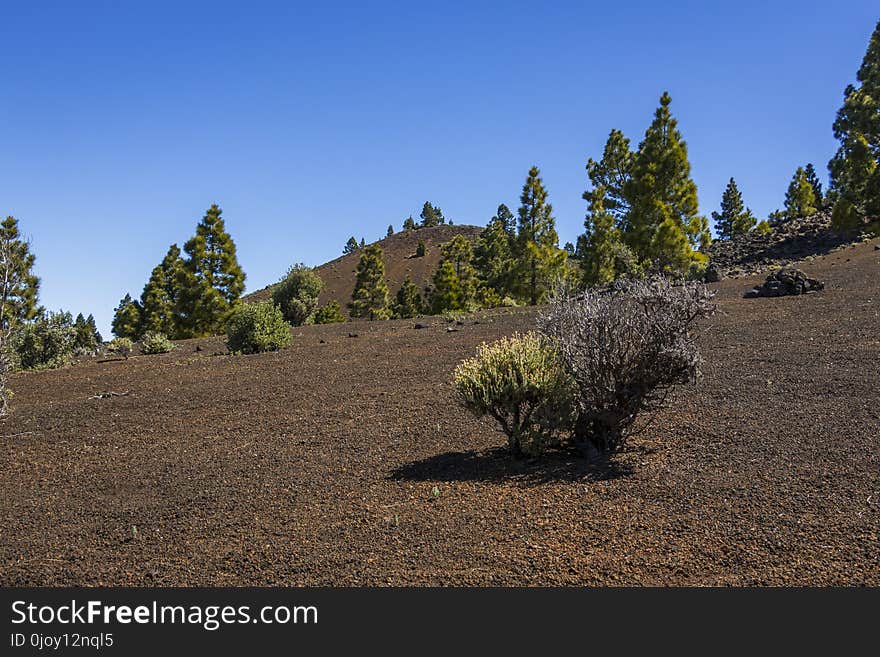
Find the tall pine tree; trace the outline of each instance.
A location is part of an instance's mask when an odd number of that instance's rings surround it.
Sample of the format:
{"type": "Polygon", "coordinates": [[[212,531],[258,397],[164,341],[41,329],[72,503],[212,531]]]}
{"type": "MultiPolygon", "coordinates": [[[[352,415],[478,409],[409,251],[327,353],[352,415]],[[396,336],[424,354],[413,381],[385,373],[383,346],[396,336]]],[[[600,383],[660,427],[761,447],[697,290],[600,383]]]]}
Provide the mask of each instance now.
{"type": "Polygon", "coordinates": [[[356,281],[349,309],[352,317],[365,317],[371,320],[378,319],[388,319],[390,315],[388,294],[389,290],[384,277],[385,273],[382,249],[375,244],[365,248],[358,265],[356,275],[356,281]]]}
{"type": "Polygon", "coordinates": [[[723,194],[721,202],[720,212],[713,212],[712,216],[715,223],[715,229],[719,239],[729,239],[734,236],[749,232],[756,225],[756,219],[750,209],[744,207],[742,196],[733,177],[731,177],[723,194]]]}
{"type": "Polygon", "coordinates": [[[38,313],[37,302],[40,280],[33,272],[35,257],[30,251],[28,243],[21,237],[16,219],[9,215],[0,225],[0,252],[7,261],[3,266],[4,275],[0,283],[0,331],[6,331],[23,322],[33,319],[38,313]]]}
{"type": "Polygon", "coordinates": [[[663,270],[687,269],[690,264],[704,264],[707,258],[696,249],[705,249],[710,241],[707,219],[698,214],[697,188],[691,177],[686,145],[669,108],[672,99],[665,91],[660,99],[660,104],[634,159],[632,179],[625,187],[625,195],[630,204],[625,220],[624,239],[642,262],[651,261],[654,267],[663,270]],[[683,258],[683,242],[691,247],[687,258],[683,258]]]}
{"type": "Polygon", "coordinates": [[[547,193],[537,167],[533,166],[530,170],[520,198],[521,205],[518,211],[519,225],[516,253],[517,258],[518,282],[520,296],[532,305],[540,303],[546,296],[554,284],[564,276],[566,254],[558,246],[558,237],[552,212],[552,207],[547,200],[547,193]]]}
{"type": "Polygon", "coordinates": [[[869,42],[868,48],[857,74],[857,85],[848,85],[844,93],[844,102],[833,125],[834,135],[842,143],[829,165],[831,188],[831,195],[835,201],[833,216],[834,224],[840,228],[852,228],[858,226],[866,216],[876,220],[880,217],[880,21],[878,21],[869,42]]]}
{"type": "Polygon", "coordinates": [[[428,201],[426,201],[420,214],[421,222],[421,227],[431,227],[443,224],[445,223],[445,219],[439,207],[433,205],[428,201]]]}
{"type": "Polygon", "coordinates": [[[600,201],[604,212],[612,216],[616,225],[621,227],[629,211],[630,203],[626,194],[631,183],[635,155],[630,149],[630,142],[621,131],[613,129],[609,135],[605,145],[602,158],[598,162],[590,158],[586,166],[592,189],[584,192],[583,197],[589,204],[593,204],[593,195],[598,190],[602,197],[600,201]]]}
{"type": "Polygon", "coordinates": [[[785,198],[785,214],[786,218],[803,217],[817,212],[817,200],[812,186],[803,167],[798,167],[789,185],[785,198]]]}
{"type": "Polygon", "coordinates": [[[824,197],[822,185],[819,179],[815,169],[812,163],[808,163],[805,168],[805,172],[807,180],[813,190],[817,206],[820,207],[823,205],[824,197]]]}
{"type": "Polygon", "coordinates": [[[587,286],[598,286],[614,280],[619,273],[616,266],[616,256],[622,246],[620,230],[617,228],[614,215],[605,208],[605,187],[599,184],[583,196],[589,200],[589,209],[585,221],[586,232],[581,246],[580,261],[582,282],[587,286]]]}
{"type": "Polygon", "coordinates": [[[486,290],[493,290],[501,297],[512,295],[514,288],[515,265],[513,254],[516,244],[515,230],[508,223],[513,217],[505,205],[500,205],[497,213],[476,240],[473,249],[473,261],[480,287],[486,290]],[[511,217],[506,217],[504,211],[511,217]]]}
{"type": "Polygon", "coordinates": [[[139,339],[142,334],[142,309],[139,302],[132,299],[131,294],[126,294],[115,309],[111,327],[114,335],[135,340],[139,339]]]}
{"type": "Polygon", "coordinates": [[[413,318],[422,312],[422,298],[419,289],[411,279],[407,276],[396,295],[396,300],[393,306],[393,317],[397,319],[413,318]]]}
{"type": "Polygon", "coordinates": [[[194,337],[213,334],[222,330],[229,315],[244,290],[245,275],[237,261],[235,244],[225,228],[221,209],[215,204],[210,207],[197,227],[195,236],[186,242],[184,250],[188,256],[178,280],[179,293],[177,307],[181,337],[194,337]]]}
{"type": "Polygon", "coordinates": [[[154,268],[141,296],[142,318],[142,328],[144,332],[148,331],[159,332],[171,338],[181,337],[176,311],[179,297],[179,284],[184,272],[184,262],[179,248],[176,244],[172,244],[160,264],[154,268]]]}

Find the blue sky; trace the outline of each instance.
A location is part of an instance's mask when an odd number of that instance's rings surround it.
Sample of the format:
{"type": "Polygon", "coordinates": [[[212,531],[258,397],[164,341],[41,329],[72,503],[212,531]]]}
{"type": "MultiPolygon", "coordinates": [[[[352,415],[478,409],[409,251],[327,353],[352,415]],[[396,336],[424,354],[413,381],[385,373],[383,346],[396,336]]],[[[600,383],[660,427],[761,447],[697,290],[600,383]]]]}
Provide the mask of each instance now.
{"type": "Polygon", "coordinates": [[[554,207],[561,241],[573,241],[583,226],[586,158],[598,157],[611,127],[639,142],[664,89],[669,91],[689,152],[703,213],[716,209],[729,176],[735,176],[748,204],[761,217],[780,206],[794,168],[811,160],[822,175],[836,145],[830,128],[845,85],[853,81],[880,12],[877,2],[779,2],[339,3],[253,2],[32,3],[0,1],[0,89],[0,214],[16,216],[36,255],[43,304],[93,314],[106,335],[113,308],[126,291],[137,295],[172,241],[183,244],[210,203],[220,203],[252,291],[274,281],[295,261],[318,264],[337,256],[349,235],[377,239],[429,199],[457,223],[485,224],[502,201],[514,208],[529,166],[539,165],[554,207]]]}

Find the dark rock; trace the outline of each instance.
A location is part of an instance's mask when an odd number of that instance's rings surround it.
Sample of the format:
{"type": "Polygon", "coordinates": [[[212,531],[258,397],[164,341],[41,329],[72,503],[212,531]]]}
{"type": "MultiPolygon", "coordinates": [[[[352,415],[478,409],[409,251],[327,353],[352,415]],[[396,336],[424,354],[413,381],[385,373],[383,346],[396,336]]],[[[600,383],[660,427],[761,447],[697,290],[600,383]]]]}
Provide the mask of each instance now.
{"type": "Polygon", "coordinates": [[[424,329],[428,328],[428,325],[426,324],[421,323],[417,323],[414,325],[414,329],[424,329]]]}
{"type": "Polygon", "coordinates": [[[817,291],[824,289],[824,282],[808,277],[801,269],[786,267],[770,274],[762,285],[754,288],[745,294],[744,298],[769,297],[775,297],[791,295],[799,295],[817,291]]]}
{"type": "Polygon", "coordinates": [[[874,250],[876,251],[880,251],[880,244],[875,244],[874,246],[874,250]]]}
{"type": "Polygon", "coordinates": [[[353,333],[349,332],[348,335],[349,338],[357,338],[358,336],[358,334],[357,333],[353,333]]]}
{"type": "Polygon", "coordinates": [[[723,276],[717,266],[712,262],[707,268],[704,274],[704,282],[709,283],[719,282],[723,277],[723,276]]]}

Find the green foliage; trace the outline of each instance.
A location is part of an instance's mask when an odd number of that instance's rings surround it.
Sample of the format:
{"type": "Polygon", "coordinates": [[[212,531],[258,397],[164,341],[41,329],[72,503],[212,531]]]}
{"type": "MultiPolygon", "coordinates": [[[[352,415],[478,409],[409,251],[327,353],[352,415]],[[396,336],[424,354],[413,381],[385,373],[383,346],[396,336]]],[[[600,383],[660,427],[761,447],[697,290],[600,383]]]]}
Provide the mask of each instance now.
{"type": "Polygon", "coordinates": [[[382,249],[375,244],[365,249],[357,268],[356,281],[349,309],[351,316],[355,318],[366,317],[371,320],[378,319],[386,319],[390,317],[388,292],[388,287],[384,277],[385,271],[382,249]]]}
{"type": "Polygon", "coordinates": [[[291,267],[285,276],[276,286],[273,291],[272,300],[281,310],[286,320],[294,326],[312,323],[318,303],[318,298],[323,288],[323,281],[312,268],[300,263],[291,267]]]}
{"type": "Polygon", "coordinates": [[[182,337],[195,337],[214,334],[222,330],[234,306],[244,289],[245,275],[238,263],[235,244],[225,228],[221,209],[215,204],[210,207],[197,227],[195,236],[186,242],[184,249],[188,257],[178,277],[178,297],[175,311],[178,319],[178,334],[182,337]]]}
{"type": "Polygon", "coordinates": [[[331,299],[327,304],[318,308],[314,314],[314,324],[324,324],[341,323],[347,321],[345,316],[342,314],[339,302],[331,299]]]}
{"type": "Polygon", "coordinates": [[[417,245],[415,256],[418,257],[424,257],[426,254],[426,246],[424,241],[420,240],[417,245]]]}
{"type": "Polygon", "coordinates": [[[571,380],[564,372],[558,352],[539,334],[531,332],[524,335],[517,334],[479,347],[475,357],[465,360],[456,367],[453,377],[454,387],[463,405],[478,417],[489,415],[497,421],[507,436],[510,449],[517,455],[526,454],[537,456],[554,437],[554,432],[567,427],[571,421],[571,380]]]}
{"type": "Polygon", "coordinates": [[[713,212],[712,216],[719,239],[729,239],[734,236],[746,233],[755,226],[756,219],[750,209],[744,207],[743,199],[734,179],[731,177],[722,197],[720,212],[713,212]]]}
{"type": "Polygon", "coordinates": [[[403,223],[403,230],[406,231],[414,230],[418,227],[412,216],[409,216],[403,223]]]}
{"type": "Polygon", "coordinates": [[[669,94],[664,92],[659,106],[634,159],[631,179],[623,188],[630,207],[624,220],[624,239],[642,262],[666,263],[665,268],[673,264],[689,270],[691,260],[700,258],[689,252],[707,246],[710,239],[706,220],[698,215],[697,187],[691,177],[686,145],[669,108],[671,101],[669,94]],[[686,259],[684,245],[679,238],[684,235],[688,248],[686,259]]]}
{"type": "Polygon", "coordinates": [[[356,252],[360,248],[356,239],[354,236],[351,236],[346,243],[342,251],[343,255],[350,254],[356,252]]]}
{"type": "Polygon", "coordinates": [[[824,195],[822,186],[815,169],[812,163],[808,163],[805,168],[805,172],[806,178],[813,191],[817,206],[821,207],[823,205],[824,195]]]}
{"type": "Polygon", "coordinates": [[[176,310],[180,296],[179,285],[184,273],[185,264],[179,248],[176,244],[172,244],[160,264],[155,267],[142,293],[140,302],[141,310],[141,319],[140,331],[147,331],[158,332],[173,336],[177,336],[179,332],[178,321],[176,310]]]}
{"type": "Polygon", "coordinates": [[[129,294],[126,294],[114,310],[114,316],[112,322],[112,331],[115,336],[120,337],[125,337],[131,339],[136,339],[142,334],[142,308],[139,302],[133,300],[129,294]]]}
{"type": "Polygon", "coordinates": [[[857,73],[857,85],[848,85],[844,93],[844,102],[838,113],[833,126],[834,135],[842,143],[829,165],[832,193],[838,203],[845,202],[837,212],[844,226],[858,224],[855,218],[880,217],[880,20],[870,39],[865,56],[857,73]]]}
{"type": "Polygon", "coordinates": [[[498,295],[506,295],[514,292],[515,285],[516,263],[514,259],[514,253],[517,246],[513,216],[504,204],[498,206],[497,212],[476,240],[473,247],[473,262],[480,288],[493,288],[498,295]]]}
{"type": "Polygon", "coordinates": [[[117,337],[108,344],[107,349],[108,352],[115,355],[122,356],[127,359],[133,350],[134,346],[134,342],[127,337],[117,337]]]}
{"type": "Polygon", "coordinates": [[[174,343],[163,333],[155,331],[146,331],[141,339],[141,347],[142,353],[148,355],[166,353],[174,349],[174,343]]]}
{"type": "Polygon", "coordinates": [[[834,204],[832,212],[832,226],[835,230],[843,232],[855,230],[859,228],[863,225],[863,218],[853,203],[846,197],[842,197],[834,204]]]}
{"type": "Polygon", "coordinates": [[[393,235],[394,233],[394,229],[393,225],[389,225],[387,229],[386,236],[387,237],[389,237],[393,235]]]}
{"type": "Polygon", "coordinates": [[[441,262],[433,278],[433,286],[430,297],[431,301],[431,310],[433,314],[441,314],[452,311],[463,311],[467,309],[467,299],[461,288],[459,279],[455,271],[454,265],[449,260],[441,262]]]}
{"type": "Polygon", "coordinates": [[[813,188],[808,179],[805,171],[803,167],[798,167],[793,177],[786,193],[785,202],[785,214],[787,218],[802,217],[815,213],[817,210],[817,200],[814,194],[813,188]]]}
{"type": "Polygon", "coordinates": [[[420,214],[421,223],[421,227],[431,227],[447,223],[439,207],[433,205],[428,201],[426,201],[420,214]]]}
{"type": "Polygon", "coordinates": [[[598,162],[590,158],[586,167],[592,190],[584,191],[583,198],[592,206],[595,193],[602,194],[600,201],[604,210],[614,218],[615,225],[619,227],[624,224],[629,213],[630,203],[627,194],[628,188],[631,183],[636,154],[630,150],[630,142],[621,131],[615,129],[610,132],[604,148],[602,159],[598,162]]]}
{"type": "Polygon", "coordinates": [[[551,289],[564,275],[566,254],[558,247],[558,237],[552,212],[552,207],[547,201],[547,193],[537,167],[533,166],[530,170],[520,198],[521,204],[518,213],[519,227],[516,245],[518,296],[528,300],[532,306],[544,300],[551,289]]]}
{"type": "Polygon", "coordinates": [[[0,330],[5,331],[10,330],[19,324],[32,319],[38,315],[37,301],[40,279],[32,273],[35,257],[30,251],[28,243],[21,238],[17,220],[9,215],[0,225],[0,251],[3,255],[4,274],[0,282],[0,330]]]}
{"type": "Polygon", "coordinates": [[[770,225],[767,220],[762,220],[756,225],[754,230],[757,234],[762,235],[768,235],[772,233],[772,229],[770,225]]]}
{"type": "Polygon", "coordinates": [[[440,265],[433,278],[433,288],[431,298],[431,306],[433,314],[441,314],[445,311],[464,311],[469,309],[473,306],[477,289],[477,279],[476,272],[472,264],[472,243],[462,235],[458,235],[450,241],[442,245],[440,265]]]}
{"type": "Polygon", "coordinates": [[[94,317],[90,314],[87,319],[80,312],[77,316],[74,322],[74,348],[77,353],[85,353],[94,352],[99,349],[103,341],[101,336],[97,329],[94,317]]]}
{"type": "Polygon", "coordinates": [[[618,253],[624,247],[620,230],[616,226],[614,216],[605,209],[605,189],[601,184],[583,194],[589,201],[589,210],[585,220],[586,231],[580,259],[581,277],[584,284],[589,287],[605,284],[616,279],[621,272],[618,263],[618,253]]]}
{"type": "Polygon", "coordinates": [[[286,321],[280,308],[270,301],[253,304],[243,304],[236,307],[229,318],[226,329],[227,337],[227,346],[232,353],[239,354],[250,354],[276,350],[286,347],[291,341],[290,326],[286,321]]]}
{"type": "Polygon", "coordinates": [[[13,334],[11,340],[13,362],[15,367],[28,370],[40,370],[61,367],[70,363],[74,359],[76,344],[76,331],[73,319],[69,312],[60,311],[41,314],[29,322],[18,325],[13,334]]]}
{"type": "Polygon", "coordinates": [[[392,315],[395,319],[410,318],[415,317],[422,313],[422,299],[419,288],[407,277],[396,294],[396,299],[392,307],[392,315]]]}

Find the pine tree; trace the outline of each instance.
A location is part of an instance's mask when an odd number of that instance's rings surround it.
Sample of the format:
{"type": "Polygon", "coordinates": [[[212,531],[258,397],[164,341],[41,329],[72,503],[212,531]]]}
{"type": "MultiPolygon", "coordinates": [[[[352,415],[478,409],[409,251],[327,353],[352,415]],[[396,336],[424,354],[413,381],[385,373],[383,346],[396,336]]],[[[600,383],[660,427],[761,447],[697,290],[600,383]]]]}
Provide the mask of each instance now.
{"type": "Polygon", "coordinates": [[[94,352],[102,342],[101,337],[96,328],[93,316],[91,314],[87,320],[80,312],[73,323],[74,333],[74,348],[81,352],[94,352]]]}
{"type": "Polygon", "coordinates": [[[431,227],[443,224],[445,223],[445,219],[439,207],[433,205],[428,201],[426,201],[420,214],[421,223],[421,227],[431,227]]]}
{"type": "Polygon", "coordinates": [[[362,236],[359,246],[359,249],[362,250],[364,249],[366,245],[365,240],[362,236]]]}
{"type": "Polygon", "coordinates": [[[160,264],[153,269],[149,280],[143,290],[140,301],[142,309],[142,332],[151,331],[161,333],[168,337],[175,338],[179,336],[179,322],[177,316],[177,306],[180,294],[179,285],[184,273],[184,262],[179,248],[176,244],[172,244],[160,264]]]}
{"type": "Polygon", "coordinates": [[[822,184],[819,179],[812,163],[808,163],[805,168],[806,177],[813,191],[817,206],[822,206],[824,199],[822,184]]]}
{"type": "Polygon", "coordinates": [[[702,265],[707,257],[694,250],[705,248],[710,240],[707,219],[698,215],[697,187],[691,177],[686,145],[669,108],[671,101],[670,95],[664,91],[659,106],[634,159],[632,179],[625,187],[625,196],[631,203],[624,222],[624,239],[642,262],[667,263],[682,262],[678,233],[684,234],[692,252],[688,261],[702,265]],[[674,231],[664,223],[673,221],[678,230],[674,231]],[[659,230],[664,225],[662,236],[659,230]],[[674,249],[667,253],[666,248],[674,249]]]}
{"type": "Polygon", "coordinates": [[[561,279],[565,270],[565,252],[558,248],[558,237],[552,212],[552,207],[547,201],[547,193],[539,174],[539,169],[534,165],[530,170],[520,198],[521,204],[518,212],[519,220],[519,227],[516,251],[518,263],[518,272],[520,296],[535,305],[543,300],[557,280],[561,279]]]}
{"type": "Polygon", "coordinates": [[[802,217],[815,213],[817,210],[817,201],[814,194],[813,188],[810,183],[803,167],[798,167],[791,181],[785,196],[785,215],[787,218],[802,217]]]}
{"type": "Polygon", "coordinates": [[[4,259],[3,268],[4,275],[0,283],[0,331],[6,332],[21,323],[35,318],[38,313],[37,302],[40,280],[32,272],[36,256],[30,253],[28,243],[20,237],[17,220],[9,215],[0,225],[0,251],[4,259]]]}
{"type": "Polygon", "coordinates": [[[855,228],[865,217],[880,218],[880,21],[878,21],[869,42],[867,50],[856,76],[858,85],[848,85],[844,93],[844,102],[833,125],[834,135],[842,144],[829,164],[831,195],[835,200],[833,223],[840,228],[855,228]]]}
{"type": "Polygon", "coordinates": [[[420,240],[417,245],[415,256],[418,257],[424,257],[426,254],[426,246],[424,241],[420,240]]]}
{"type": "Polygon", "coordinates": [[[343,255],[347,255],[356,252],[359,248],[358,243],[354,236],[351,236],[346,243],[342,251],[343,255]]]}
{"type": "Polygon", "coordinates": [[[315,311],[314,320],[314,324],[321,324],[342,323],[346,321],[346,317],[342,314],[339,302],[335,300],[330,300],[324,306],[320,307],[315,311]]]}
{"type": "Polygon", "coordinates": [[[485,290],[493,290],[501,297],[514,295],[515,264],[513,253],[515,246],[515,234],[509,226],[509,220],[504,215],[501,209],[507,210],[506,206],[502,205],[475,242],[473,249],[473,263],[476,270],[480,287],[485,290]]]}
{"type": "Polygon", "coordinates": [[[606,142],[601,160],[597,162],[590,157],[586,167],[592,190],[584,192],[583,199],[592,204],[594,190],[601,190],[602,197],[601,204],[604,210],[614,218],[615,224],[619,227],[624,223],[629,211],[630,203],[626,195],[627,189],[631,182],[635,155],[630,149],[630,142],[621,131],[613,129],[606,142]]]}
{"type": "Polygon", "coordinates": [[[131,298],[130,294],[126,294],[115,309],[111,327],[114,335],[121,338],[128,338],[132,340],[137,340],[142,334],[142,309],[139,303],[131,298]]]}
{"type": "Polygon", "coordinates": [[[186,242],[184,249],[188,257],[178,279],[179,292],[176,313],[178,317],[180,337],[194,337],[213,334],[222,330],[229,315],[244,289],[245,275],[237,261],[235,244],[225,228],[221,209],[215,204],[210,207],[197,227],[195,236],[186,242]]]}
{"type": "Polygon", "coordinates": [[[513,238],[516,236],[517,225],[517,221],[516,217],[505,204],[501,203],[498,207],[495,215],[489,223],[496,222],[500,223],[507,235],[513,238]]]}
{"type": "Polygon", "coordinates": [[[440,264],[433,278],[433,287],[431,291],[431,309],[433,314],[441,314],[448,311],[462,311],[466,309],[466,303],[460,285],[459,279],[451,262],[447,260],[440,264]]]}
{"type": "Polygon", "coordinates": [[[458,289],[462,306],[466,307],[473,302],[476,293],[477,283],[477,275],[472,263],[473,255],[473,248],[471,242],[462,235],[457,235],[451,240],[441,246],[441,264],[448,261],[452,264],[455,275],[458,280],[458,289]]]}
{"type": "Polygon", "coordinates": [[[387,237],[389,237],[393,235],[394,234],[394,230],[393,225],[389,225],[387,229],[386,236],[387,237]]]}
{"type": "Polygon", "coordinates": [[[414,317],[422,313],[422,298],[418,287],[407,276],[396,295],[396,300],[393,306],[393,317],[402,319],[414,317]]]}
{"type": "Polygon", "coordinates": [[[616,226],[615,217],[605,207],[605,188],[600,185],[593,188],[589,194],[584,194],[585,198],[589,197],[589,210],[585,220],[585,232],[580,263],[582,281],[587,286],[597,286],[613,281],[617,276],[616,257],[622,244],[620,231],[616,226]]]}
{"type": "Polygon", "coordinates": [[[371,245],[365,249],[357,267],[356,282],[352,297],[352,301],[349,305],[351,317],[367,317],[371,320],[378,319],[387,319],[390,315],[388,307],[388,287],[384,278],[385,272],[382,249],[376,245],[371,245]]]}
{"type": "Polygon", "coordinates": [[[403,223],[403,230],[405,231],[416,230],[417,226],[412,216],[409,216],[403,223]]]}
{"type": "Polygon", "coordinates": [[[576,257],[575,248],[574,244],[569,241],[564,244],[563,249],[566,253],[568,258],[573,259],[576,257]]]}
{"type": "Polygon", "coordinates": [[[93,336],[96,343],[99,344],[103,343],[103,338],[97,328],[95,319],[93,315],[89,314],[86,320],[89,329],[93,336]]]}
{"type": "Polygon", "coordinates": [[[713,212],[712,216],[715,223],[715,229],[719,239],[729,239],[734,236],[749,232],[756,225],[756,219],[750,209],[744,207],[742,196],[733,177],[731,177],[723,194],[720,208],[720,212],[713,212]]]}

